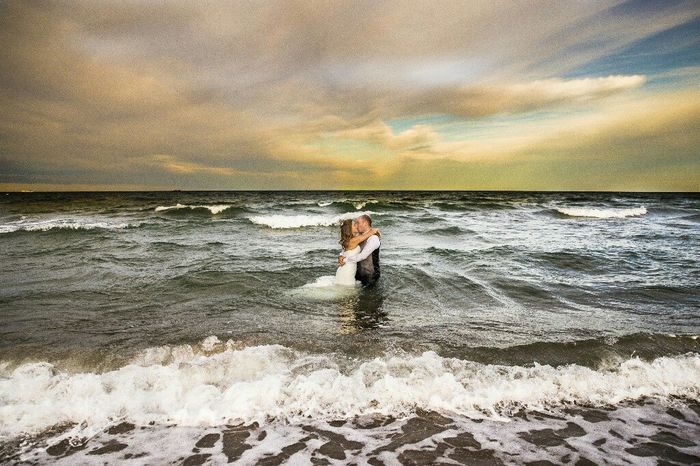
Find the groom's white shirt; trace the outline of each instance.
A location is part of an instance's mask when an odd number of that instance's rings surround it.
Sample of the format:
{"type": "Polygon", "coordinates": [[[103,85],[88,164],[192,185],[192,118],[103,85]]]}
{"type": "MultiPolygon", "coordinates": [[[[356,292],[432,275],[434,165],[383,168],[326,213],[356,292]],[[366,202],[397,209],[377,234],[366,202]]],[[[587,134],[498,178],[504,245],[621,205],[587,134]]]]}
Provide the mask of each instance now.
{"type": "Polygon", "coordinates": [[[345,262],[359,262],[365,259],[371,255],[380,245],[380,238],[376,235],[372,235],[365,241],[365,245],[361,249],[360,253],[349,257],[345,256],[345,252],[343,250],[340,254],[346,257],[345,262]]]}

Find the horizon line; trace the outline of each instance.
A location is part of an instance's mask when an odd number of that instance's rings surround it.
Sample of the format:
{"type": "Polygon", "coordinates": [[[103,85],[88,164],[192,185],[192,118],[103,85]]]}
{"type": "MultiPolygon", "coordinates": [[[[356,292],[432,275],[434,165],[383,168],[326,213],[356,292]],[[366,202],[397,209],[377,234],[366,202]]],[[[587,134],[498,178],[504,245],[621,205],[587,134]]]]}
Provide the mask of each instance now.
{"type": "Polygon", "coordinates": [[[184,193],[213,192],[425,192],[502,192],[517,193],[619,193],[642,194],[700,194],[700,190],[694,191],[661,191],[653,190],[645,191],[623,190],[538,190],[516,189],[152,189],[150,190],[34,190],[0,191],[1,194],[64,193],[148,193],[154,192],[171,193],[179,192],[184,193]]]}

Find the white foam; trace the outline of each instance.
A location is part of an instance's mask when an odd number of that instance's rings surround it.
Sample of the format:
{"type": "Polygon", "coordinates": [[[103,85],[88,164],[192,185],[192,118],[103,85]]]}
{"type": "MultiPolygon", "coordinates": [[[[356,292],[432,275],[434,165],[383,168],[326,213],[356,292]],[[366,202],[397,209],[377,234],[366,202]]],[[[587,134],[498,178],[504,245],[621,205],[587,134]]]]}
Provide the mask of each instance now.
{"type": "Polygon", "coordinates": [[[139,225],[122,221],[103,219],[99,219],[87,217],[71,217],[57,218],[35,219],[28,219],[22,216],[22,220],[0,224],[0,234],[21,231],[46,231],[54,229],[82,230],[103,229],[122,229],[139,225]]]}
{"type": "Polygon", "coordinates": [[[369,201],[359,202],[353,203],[356,209],[360,210],[364,208],[367,204],[375,204],[379,202],[375,200],[367,200],[369,201]]]}
{"type": "Polygon", "coordinates": [[[83,423],[83,429],[97,430],[116,420],[127,420],[143,426],[152,421],[160,425],[209,426],[274,418],[291,420],[347,418],[367,414],[401,415],[415,409],[442,410],[473,417],[504,417],[520,408],[543,409],[574,403],[601,405],[648,397],[663,399],[682,396],[697,400],[700,396],[700,356],[696,354],[657,358],[649,363],[634,357],[597,370],[577,365],[556,367],[536,364],[532,367],[489,365],[439,356],[432,351],[417,355],[388,355],[370,360],[356,361],[329,354],[304,354],[279,345],[240,347],[234,342],[221,343],[211,336],[200,345],[151,348],[143,352],[129,364],[103,373],[77,373],[60,371],[48,362],[26,363],[12,370],[7,364],[0,364],[0,437],[12,437],[22,432],[36,432],[62,422],[83,423]]]}
{"type": "Polygon", "coordinates": [[[320,201],[316,203],[320,207],[326,207],[331,205],[335,203],[352,203],[357,210],[361,210],[368,204],[375,204],[379,202],[376,200],[371,200],[358,202],[345,199],[346,200],[330,201],[320,201]]]}
{"type": "Polygon", "coordinates": [[[314,226],[333,226],[339,224],[342,220],[353,219],[363,214],[371,214],[371,212],[351,212],[338,215],[308,214],[286,215],[268,215],[252,216],[248,218],[253,224],[263,225],[275,229],[286,229],[307,227],[314,226]]]}
{"type": "MultiPolygon", "coordinates": [[[[320,456],[329,457],[324,448],[328,438],[343,438],[356,443],[351,446],[338,441],[354,464],[373,464],[378,460],[390,465],[412,463],[401,456],[408,450],[443,450],[442,464],[469,462],[467,457],[460,461],[450,453],[452,448],[443,449],[448,439],[453,446],[455,437],[473,438],[484,456],[482,463],[499,463],[487,460],[491,454],[506,464],[524,464],[540,461],[563,464],[562,458],[568,455],[567,464],[575,464],[584,457],[596,464],[630,464],[631,455],[625,448],[645,440],[655,440],[671,431],[682,443],[689,441],[692,446],[679,448],[677,454],[685,453],[694,455],[697,450],[697,423],[700,418],[692,409],[674,403],[675,416],[669,413],[663,403],[640,405],[622,406],[606,412],[604,417],[587,421],[580,413],[562,413],[556,418],[535,416],[511,417],[508,422],[488,419],[474,419],[449,415],[450,423],[441,425],[432,432],[423,430],[432,420],[423,418],[412,427],[405,419],[390,420],[377,416],[368,416],[340,426],[310,419],[298,424],[275,422],[243,427],[247,435],[241,448],[233,459],[238,464],[264,464],[273,455],[285,456],[285,447],[301,442],[305,448],[290,455],[283,464],[307,465],[320,456]],[[570,422],[583,431],[570,436],[559,430],[573,427],[570,422]],[[537,432],[544,433],[544,438],[531,442],[537,432]],[[316,429],[318,436],[308,435],[316,429]]],[[[30,449],[16,458],[18,463],[67,465],[81,464],[121,464],[127,458],[141,458],[146,464],[174,464],[191,455],[194,447],[205,452],[209,464],[225,464],[231,461],[231,453],[219,439],[227,427],[176,427],[152,426],[118,434],[99,432],[86,443],[84,437],[61,435],[52,438],[48,443],[53,446],[65,440],[83,448],[73,450],[69,456],[57,457],[47,452],[46,445],[27,442],[30,449]],[[121,450],[96,454],[95,449],[114,443],[121,444],[121,450]],[[211,447],[198,444],[204,436],[213,434],[216,439],[211,447]]],[[[655,465],[659,459],[652,457],[635,457],[635,465],[655,465]]],[[[330,464],[347,464],[348,460],[339,460],[330,464]]]]}
{"type": "Polygon", "coordinates": [[[581,217],[604,218],[623,218],[633,216],[641,216],[647,213],[646,207],[642,206],[637,208],[620,209],[606,208],[568,207],[570,208],[556,208],[556,210],[563,214],[570,216],[581,217]]]}
{"type": "Polygon", "coordinates": [[[206,209],[215,215],[220,213],[231,207],[231,205],[222,204],[212,205],[189,205],[177,203],[175,206],[159,206],[155,208],[155,212],[159,212],[172,210],[185,209],[206,209]]]}
{"type": "MultiPolygon", "coordinates": [[[[148,464],[174,464],[191,455],[194,447],[205,452],[209,464],[225,464],[233,460],[238,464],[261,464],[274,455],[285,457],[285,447],[301,442],[304,447],[286,459],[284,465],[311,464],[313,458],[329,457],[324,448],[326,438],[341,437],[356,443],[352,446],[338,442],[355,464],[374,464],[377,458],[385,464],[406,464],[406,458],[400,458],[406,450],[440,449],[457,436],[473,437],[485,457],[484,463],[491,454],[506,464],[523,464],[539,461],[561,464],[564,456],[569,454],[567,463],[574,464],[581,458],[587,458],[597,464],[629,464],[630,453],[625,449],[643,439],[651,439],[669,432],[690,443],[691,447],[680,447],[679,452],[694,454],[697,447],[695,439],[699,417],[693,410],[674,402],[672,412],[662,403],[624,405],[607,411],[602,418],[587,420],[580,413],[561,413],[555,418],[535,416],[512,417],[506,422],[494,419],[475,419],[447,414],[451,422],[429,433],[423,430],[431,420],[423,418],[412,427],[404,417],[393,420],[377,416],[362,417],[342,425],[309,419],[299,423],[272,422],[242,427],[246,434],[240,457],[230,458],[231,452],[219,440],[228,427],[204,427],[156,426],[134,429],[124,433],[99,432],[86,443],[85,433],[61,435],[51,438],[47,444],[55,445],[67,440],[77,447],[69,456],[57,457],[47,452],[46,445],[25,440],[28,449],[16,459],[18,463],[67,465],[82,464],[119,464],[127,458],[141,458],[148,464]],[[116,443],[123,449],[95,454],[97,448],[116,443]],[[572,428],[570,422],[583,431],[570,436],[559,430],[572,428]],[[545,429],[552,431],[534,445],[530,440],[545,429]],[[199,444],[206,434],[215,437],[212,447],[199,444]],[[308,435],[313,429],[319,433],[318,437],[308,435]]],[[[658,459],[653,457],[635,457],[635,465],[655,465],[658,459]]],[[[443,462],[456,462],[449,449],[442,454],[443,462]]],[[[346,459],[330,464],[347,464],[346,459]]]]}

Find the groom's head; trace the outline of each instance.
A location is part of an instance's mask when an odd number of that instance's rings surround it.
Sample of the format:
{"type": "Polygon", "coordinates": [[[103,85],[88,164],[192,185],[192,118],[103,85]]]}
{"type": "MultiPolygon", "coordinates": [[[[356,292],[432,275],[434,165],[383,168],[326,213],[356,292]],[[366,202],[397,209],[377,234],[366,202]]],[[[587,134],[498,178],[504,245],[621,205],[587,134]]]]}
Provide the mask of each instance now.
{"type": "Polygon", "coordinates": [[[370,216],[366,214],[361,214],[356,220],[357,230],[362,234],[369,230],[371,227],[372,222],[370,216]]]}

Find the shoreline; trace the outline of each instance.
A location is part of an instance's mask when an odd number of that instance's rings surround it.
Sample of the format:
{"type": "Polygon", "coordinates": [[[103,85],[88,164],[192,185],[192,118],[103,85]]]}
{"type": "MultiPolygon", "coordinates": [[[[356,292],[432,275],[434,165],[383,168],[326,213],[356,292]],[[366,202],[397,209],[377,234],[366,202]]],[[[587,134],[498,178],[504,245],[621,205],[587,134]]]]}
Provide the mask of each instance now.
{"type": "Polygon", "coordinates": [[[187,465],[234,462],[245,464],[329,464],[353,460],[361,464],[436,464],[441,461],[485,465],[522,464],[536,460],[585,465],[600,464],[603,459],[609,464],[625,464],[632,458],[636,464],[653,464],[657,461],[673,461],[684,465],[699,461],[700,403],[693,400],[678,400],[674,403],[661,403],[643,399],[614,406],[597,407],[573,406],[560,411],[521,410],[508,419],[470,418],[442,412],[417,409],[409,416],[366,415],[343,420],[295,423],[274,420],[212,427],[190,427],[170,425],[139,425],[126,421],[117,422],[86,437],[69,436],[75,426],[54,427],[36,436],[1,444],[0,461],[18,464],[92,464],[132,462],[176,462],[187,465]]]}

